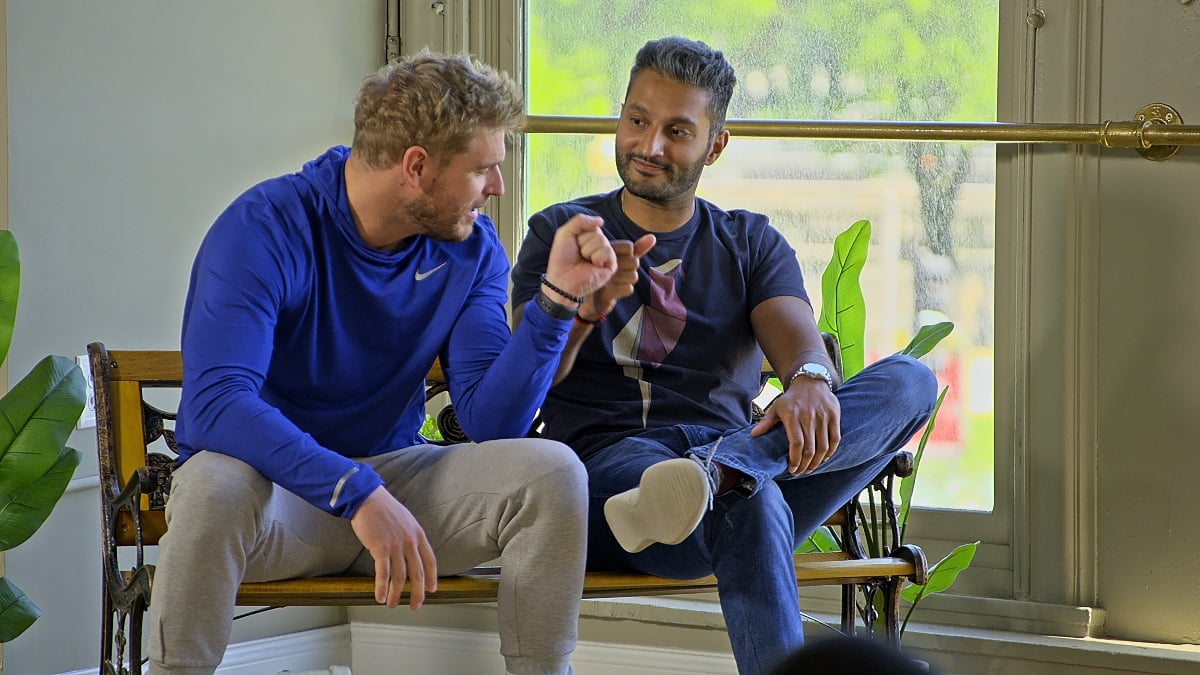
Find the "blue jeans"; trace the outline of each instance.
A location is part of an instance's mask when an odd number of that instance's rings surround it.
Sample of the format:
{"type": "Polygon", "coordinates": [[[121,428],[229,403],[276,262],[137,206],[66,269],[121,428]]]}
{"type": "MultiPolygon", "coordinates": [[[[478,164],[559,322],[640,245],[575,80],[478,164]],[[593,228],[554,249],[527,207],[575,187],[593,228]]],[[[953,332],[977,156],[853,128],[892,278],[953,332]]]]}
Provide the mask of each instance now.
{"type": "Polygon", "coordinates": [[[803,644],[802,623],[793,566],[793,551],[836,510],[860,492],[926,422],[936,401],[937,383],[931,371],[917,360],[896,354],[868,366],[836,391],[841,407],[841,441],[834,455],[811,474],[796,476],[787,473],[787,436],[781,424],[757,439],[749,437],[751,427],[722,431],[696,426],[683,425],[653,429],[617,442],[586,459],[590,491],[588,568],[598,570],[632,570],[668,578],[687,579],[716,575],[721,606],[739,673],[747,675],[767,672],[803,644]],[[732,490],[715,499],[713,507],[690,536],[678,545],[655,544],[634,555],[619,547],[603,515],[603,504],[609,497],[637,486],[643,471],[652,464],[690,454],[706,457],[720,438],[713,460],[741,471],[757,483],[750,494],[732,490]]]}

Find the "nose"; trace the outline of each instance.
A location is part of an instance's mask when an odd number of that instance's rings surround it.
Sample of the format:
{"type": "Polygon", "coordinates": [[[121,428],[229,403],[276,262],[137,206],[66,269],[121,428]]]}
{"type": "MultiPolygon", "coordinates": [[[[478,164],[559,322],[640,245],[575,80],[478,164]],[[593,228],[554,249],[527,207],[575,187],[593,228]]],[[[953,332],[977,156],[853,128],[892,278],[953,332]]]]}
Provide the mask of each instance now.
{"type": "Polygon", "coordinates": [[[639,144],[641,153],[646,157],[655,157],[659,156],[663,153],[664,143],[664,136],[661,129],[656,127],[645,131],[639,144]]]}
{"type": "Polygon", "coordinates": [[[489,172],[488,180],[485,186],[485,195],[499,197],[505,193],[503,177],[499,167],[494,165],[489,172]]]}

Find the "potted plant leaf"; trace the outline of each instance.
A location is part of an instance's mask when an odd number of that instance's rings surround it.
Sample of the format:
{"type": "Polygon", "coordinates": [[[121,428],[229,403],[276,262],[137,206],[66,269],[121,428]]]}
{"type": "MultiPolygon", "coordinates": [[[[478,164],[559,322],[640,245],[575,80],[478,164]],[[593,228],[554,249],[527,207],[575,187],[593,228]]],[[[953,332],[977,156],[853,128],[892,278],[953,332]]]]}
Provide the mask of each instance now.
{"type": "MultiPolygon", "coordinates": [[[[83,374],[73,360],[62,356],[47,356],[0,399],[0,551],[7,551],[25,542],[45,521],[63,494],[82,458],[80,451],[65,446],[85,404],[86,386],[83,374]]],[[[13,333],[20,282],[19,249],[11,232],[0,229],[0,364],[7,356],[13,333]]],[[[41,611],[25,593],[6,577],[0,577],[0,643],[11,641],[25,631],[41,615],[41,611]]]]}
{"type": "MultiPolygon", "coordinates": [[[[852,225],[835,239],[833,256],[822,276],[822,306],[818,324],[820,329],[835,336],[841,348],[843,378],[847,380],[863,369],[865,362],[865,341],[866,307],[860,281],[861,271],[866,262],[871,230],[870,221],[862,220],[852,225]]],[[[900,629],[901,637],[915,608],[924,597],[947,590],[957,578],[958,574],[969,566],[980,541],[959,545],[945,557],[929,568],[927,584],[907,584],[900,596],[910,604],[900,629]]],[[[901,480],[899,491],[901,502],[897,515],[901,543],[904,538],[912,497],[922,458],[947,390],[943,388],[916,449],[912,473],[901,480]]],[[[890,551],[881,550],[883,515],[870,490],[865,504],[859,503],[859,519],[864,523],[863,534],[869,554],[875,557],[890,555],[890,551]]],[[[954,329],[953,322],[924,325],[900,353],[919,358],[927,354],[954,329]]],[[[822,526],[801,547],[802,551],[836,551],[842,549],[842,543],[831,529],[822,526]]],[[[878,611],[876,607],[859,607],[862,613],[878,611]]]]}

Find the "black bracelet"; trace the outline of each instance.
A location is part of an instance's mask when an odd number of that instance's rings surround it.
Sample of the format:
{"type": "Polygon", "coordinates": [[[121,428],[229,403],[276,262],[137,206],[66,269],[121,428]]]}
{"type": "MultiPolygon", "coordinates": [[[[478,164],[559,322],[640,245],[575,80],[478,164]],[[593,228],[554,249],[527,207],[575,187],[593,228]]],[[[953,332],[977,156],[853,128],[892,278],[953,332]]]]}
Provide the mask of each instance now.
{"type": "Polygon", "coordinates": [[[535,300],[538,306],[547,314],[553,318],[560,319],[570,319],[577,316],[577,309],[568,307],[552,300],[540,290],[535,294],[535,300]]]}
{"type": "Polygon", "coordinates": [[[563,297],[576,303],[583,303],[585,299],[583,296],[577,296],[567,292],[548,281],[545,274],[540,274],[540,283],[563,297]]]}

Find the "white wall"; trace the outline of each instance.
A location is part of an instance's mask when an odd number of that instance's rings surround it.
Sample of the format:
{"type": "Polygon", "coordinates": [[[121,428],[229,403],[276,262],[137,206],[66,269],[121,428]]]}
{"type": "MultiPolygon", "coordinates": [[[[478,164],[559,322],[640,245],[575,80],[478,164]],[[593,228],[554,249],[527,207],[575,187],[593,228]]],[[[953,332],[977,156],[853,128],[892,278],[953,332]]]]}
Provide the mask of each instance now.
{"type": "MultiPolygon", "coordinates": [[[[8,368],[13,382],[45,354],[77,355],[91,339],[126,348],[177,348],[181,311],[191,258],[210,222],[227,203],[256,181],[295,169],[330,145],[351,140],[353,98],[361,78],[383,63],[384,0],[107,0],[98,3],[63,0],[7,0],[9,224],[21,247],[23,273],[20,309],[8,368]]],[[[78,481],[41,532],[6,557],[7,573],[46,613],[25,635],[4,647],[6,673],[49,673],[97,666],[99,649],[98,496],[87,480],[78,481]]],[[[289,609],[237,623],[234,640],[342,621],[342,611],[289,609]]],[[[70,442],[86,455],[77,477],[95,476],[94,430],[76,432],[70,442]]]]}

